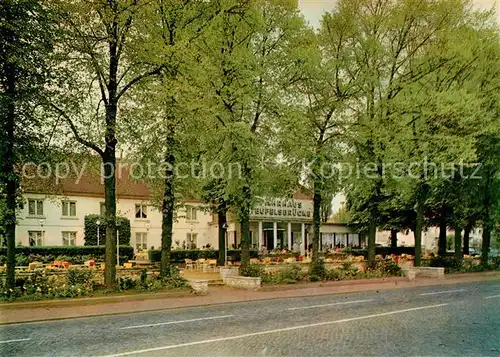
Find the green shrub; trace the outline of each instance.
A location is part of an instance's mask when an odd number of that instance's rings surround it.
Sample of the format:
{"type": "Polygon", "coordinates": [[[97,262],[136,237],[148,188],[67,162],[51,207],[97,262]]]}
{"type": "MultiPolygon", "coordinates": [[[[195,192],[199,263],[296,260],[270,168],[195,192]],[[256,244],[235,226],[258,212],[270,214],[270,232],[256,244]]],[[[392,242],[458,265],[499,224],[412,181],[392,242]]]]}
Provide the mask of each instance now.
{"type": "Polygon", "coordinates": [[[22,254],[16,254],[15,258],[16,260],[16,266],[26,266],[30,264],[29,256],[22,254]]]}
{"type": "Polygon", "coordinates": [[[310,275],[309,277],[309,281],[312,282],[317,282],[322,280],[322,278],[316,275],[310,275]]]}
{"type": "Polygon", "coordinates": [[[492,257],[490,261],[490,267],[495,270],[500,270],[500,256],[494,256],[496,257],[492,257]]]}
{"type": "Polygon", "coordinates": [[[73,298],[85,296],[92,296],[93,292],[93,287],[91,284],[87,284],[83,285],[79,284],[80,285],[70,285],[59,287],[54,288],[47,297],[54,298],[73,298]]]}
{"type": "Polygon", "coordinates": [[[462,265],[461,261],[453,257],[449,257],[437,256],[436,257],[432,257],[429,263],[430,267],[441,267],[445,268],[445,273],[460,271],[462,267],[462,265]]]}
{"type": "Polygon", "coordinates": [[[262,268],[261,279],[262,277],[262,283],[269,284],[294,284],[304,279],[304,275],[301,270],[300,266],[293,264],[288,264],[281,269],[270,272],[264,272],[264,268],[262,268]]]}
{"type": "Polygon", "coordinates": [[[285,267],[281,272],[282,277],[286,280],[299,281],[303,279],[304,278],[304,274],[302,272],[301,267],[296,264],[290,264],[285,266],[285,267]]]}
{"type": "Polygon", "coordinates": [[[136,280],[129,277],[120,277],[119,282],[119,286],[120,290],[129,290],[135,288],[137,284],[137,282],[136,280]]]}
{"type": "MultiPolygon", "coordinates": [[[[105,217],[98,215],[87,215],[84,219],[84,234],[85,246],[93,246],[97,245],[97,226],[96,222],[99,220],[101,221],[101,225],[99,231],[99,245],[105,245],[106,237],[105,217]]],[[[126,246],[130,245],[131,235],[130,222],[127,218],[123,217],[117,217],[117,222],[119,226],[117,230],[119,235],[119,241],[120,245],[126,246]]]]}
{"type": "Polygon", "coordinates": [[[166,277],[152,276],[148,277],[146,268],[141,274],[139,288],[139,289],[145,291],[154,291],[167,289],[187,287],[189,282],[181,276],[178,267],[173,266],[170,271],[170,275],[166,277]]]}
{"type": "Polygon", "coordinates": [[[92,280],[93,275],[92,271],[84,269],[74,268],[70,268],[68,272],[67,279],[68,277],[68,284],[71,285],[87,284],[91,282],[92,280]]]}
{"type": "MultiPolygon", "coordinates": [[[[4,300],[12,300],[16,299],[27,300],[38,300],[46,298],[60,298],[84,296],[91,296],[95,285],[90,281],[78,284],[61,284],[55,281],[50,282],[44,269],[40,269],[34,271],[27,276],[20,277],[16,279],[16,287],[13,289],[8,289],[0,288],[0,298],[4,300]]],[[[78,275],[79,276],[72,281],[84,281],[85,279],[78,275]]]]}
{"type": "Polygon", "coordinates": [[[382,276],[401,276],[402,272],[401,268],[398,264],[391,260],[380,260],[375,262],[375,266],[371,269],[370,270],[375,272],[379,272],[382,276]]]}
{"type": "Polygon", "coordinates": [[[242,269],[242,267],[240,267],[240,271],[239,272],[241,276],[252,277],[262,277],[264,273],[264,268],[262,265],[258,264],[250,264],[245,268],[247,269],[242,269]]]}
{"type": "Polygon", "coordinates": [[[315,264],[311,264],[310,271],[310,275],[317,276],[321,278],[324,278],[326,271],[324,261],[321,259],[319,259],[315,264]]]}
{"type": "Polygon", "coordinates": [[[143,269],[141,272],[140,279],[141,284],[145,284],[147,279],[147,274],[148,270],[147,269],[143,269]]]}
{"type": "Polygon", "coordinates": [[[337,269],[330,269],[326,270],[324,279],[328,281],[337,281],[342,280],[346,277],[345,276],[341,270],[337,269]]]}

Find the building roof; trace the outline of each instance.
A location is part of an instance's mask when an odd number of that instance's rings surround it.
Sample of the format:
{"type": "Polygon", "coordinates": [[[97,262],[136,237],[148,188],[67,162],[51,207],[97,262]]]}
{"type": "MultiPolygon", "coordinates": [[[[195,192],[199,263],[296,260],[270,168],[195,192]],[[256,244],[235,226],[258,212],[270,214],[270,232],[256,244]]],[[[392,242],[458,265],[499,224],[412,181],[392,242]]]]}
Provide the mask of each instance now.
{"type": "MultiPolygon", "coordinates": [[[[34,166],[28,167],[22,175],[21,189],[26,193],[33,193],[51,195],[97,197],[104,198],[104,179],[101,174],[101,162],[99,157],[93,156],[74,156],[65,163],[59,163],[59,171],[55,170],[58,164],[47,165],[50,171],[45,172],[34,166]],[[60,175],[55,174],[60,171],[60,175]]],[[[155,196],[155,192],[152,193],[147,183],[134,177],[131,166],[117,159],[116,178],[116,193],[118,199],[136,199],[145,201],[151,199],[151,196],[155,196]]],[[[305,187],[301,186],[293,195],[293,199],[312,200],[312,196],[305,187]]],[[[201,201],[193,198],[186,198],[182,201],[196,203],[201,201]]]]}
{"type": "MultiPolygon", "coordinates": [[[[55,173],[55,167],[51,173],[36,173],[36,170],[32,170],[27,175],[23,175],[21,186],[23,192],[53,195],[81,196],[98,197],[104,197],[104,180],[101,176],[99,166],[91,163],[76,169],[69,175],[62,174],[60,178],[55,173]],[[75,174],[80,170],[82,170],[82,175],[75,174]]],[[[150,200],[150,191],[147,184],[143,181],[135,180],[131,174],[131,170],[129,166],[119,164],[117,162],[116,189],[117,198],[127,198],[145,200],[150,200]]],[[[64,173],[62,169],[58,172],[64,173]]]]}

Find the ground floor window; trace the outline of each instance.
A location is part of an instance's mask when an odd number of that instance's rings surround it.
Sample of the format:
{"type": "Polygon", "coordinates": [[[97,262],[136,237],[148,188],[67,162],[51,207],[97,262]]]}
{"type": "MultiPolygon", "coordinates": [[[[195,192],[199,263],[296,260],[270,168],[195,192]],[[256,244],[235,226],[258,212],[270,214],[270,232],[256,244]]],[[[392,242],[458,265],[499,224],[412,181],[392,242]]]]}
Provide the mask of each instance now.
{"type": "Polygon", "coordinates": [[[361,244],[359,234],[355,233],[320,233],[320,249],[324,250],[349,247],[360,248],[361,244]]]}
{"type": "Polygon", "coordinates": [[[137,232],[136,235],[136,244],[135,246],[138,251],[143,250],[147,250],[147,233],[143,232],[137,232]]]}
{"type": "Polygon", "coordinates": [[[43,231],[28,231],[29,241],[29,246],[42,246],[43,244],[43,231]]]}
{"type": "Polygon", "coordinates": [[[197,233],[187,233],[186,238],[187,248],[190,249],[196,249],[197,247],[197,233]]]}
{"type": "Polygon", "coordinates": [[[62,245],[65,246],[76,246],[76,232],[62,232],[62,245]]]}

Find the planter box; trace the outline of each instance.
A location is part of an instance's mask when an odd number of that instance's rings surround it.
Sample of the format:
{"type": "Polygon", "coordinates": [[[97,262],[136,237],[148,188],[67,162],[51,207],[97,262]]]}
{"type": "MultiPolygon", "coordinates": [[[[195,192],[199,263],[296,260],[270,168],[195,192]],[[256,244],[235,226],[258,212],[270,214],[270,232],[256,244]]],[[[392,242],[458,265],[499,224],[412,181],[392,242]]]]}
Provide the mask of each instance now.
{"type": "Polygon", "coordinates": [[[239,267],[227,266],[223,267],[218,268],[220,269],[219,271],[221,279],[223,280],[226,278],[224,277],[233,276],[238,276],[239,274],[239,267]]]}
{"type": "Polygon", "coordinates": [[[205,294],[208,292],[208,280],[189,280],[191,287],[196,293],[205,294]]]}
{"type": "Polygon", "coordinates": [[[260,288],[261,284],[261,278],[259,277],[253,277],[233,276],[225,276],[227,277],[223,278],[223,282],[228,286],[244,289],[253,290],[260,288]]]}
{"type": "Polygon", "coordinates": [[[405,275],[408,279],[408,280],[412,281],[415,280],[416,276],[416,271],[412,269],[406,269],[408,270],[404,270],[405,274],[405,275]]]}
{"type": "Polygon", "coordinates": [[[444,268],[440,267],[413,267],[408,270],[413,271],[414,271],[416,277],[425,277],[443,279],[444,277],[444,268]]]}

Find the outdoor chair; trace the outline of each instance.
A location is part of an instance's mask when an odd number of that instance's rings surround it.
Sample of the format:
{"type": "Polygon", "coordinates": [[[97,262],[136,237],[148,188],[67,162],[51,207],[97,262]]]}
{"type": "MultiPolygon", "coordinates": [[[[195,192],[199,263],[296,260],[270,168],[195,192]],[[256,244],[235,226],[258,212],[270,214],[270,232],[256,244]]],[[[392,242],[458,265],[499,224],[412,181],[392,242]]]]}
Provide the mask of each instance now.
{"type": "Polygon", "coordinates": [[[187,270],[192,269],[190,270],[194,270],[194,264],[193,260],[189,259],[184,259],[185,263],[185,269],[187,270]]]}
{"type": "Polygon", "coordinates": [[[197,270],[201,270],[202,269],[204,264],[205,264],[206,259],[201,258],[196,260],[196,268],[197,270]]]}
{"type": "Polygon", "coordinates": [[[216,272],[217,270],[217,260],[213,259],[209,260],[208,259],[208,263],[209,267],[213,270],[212,271],[216,272]]]}

